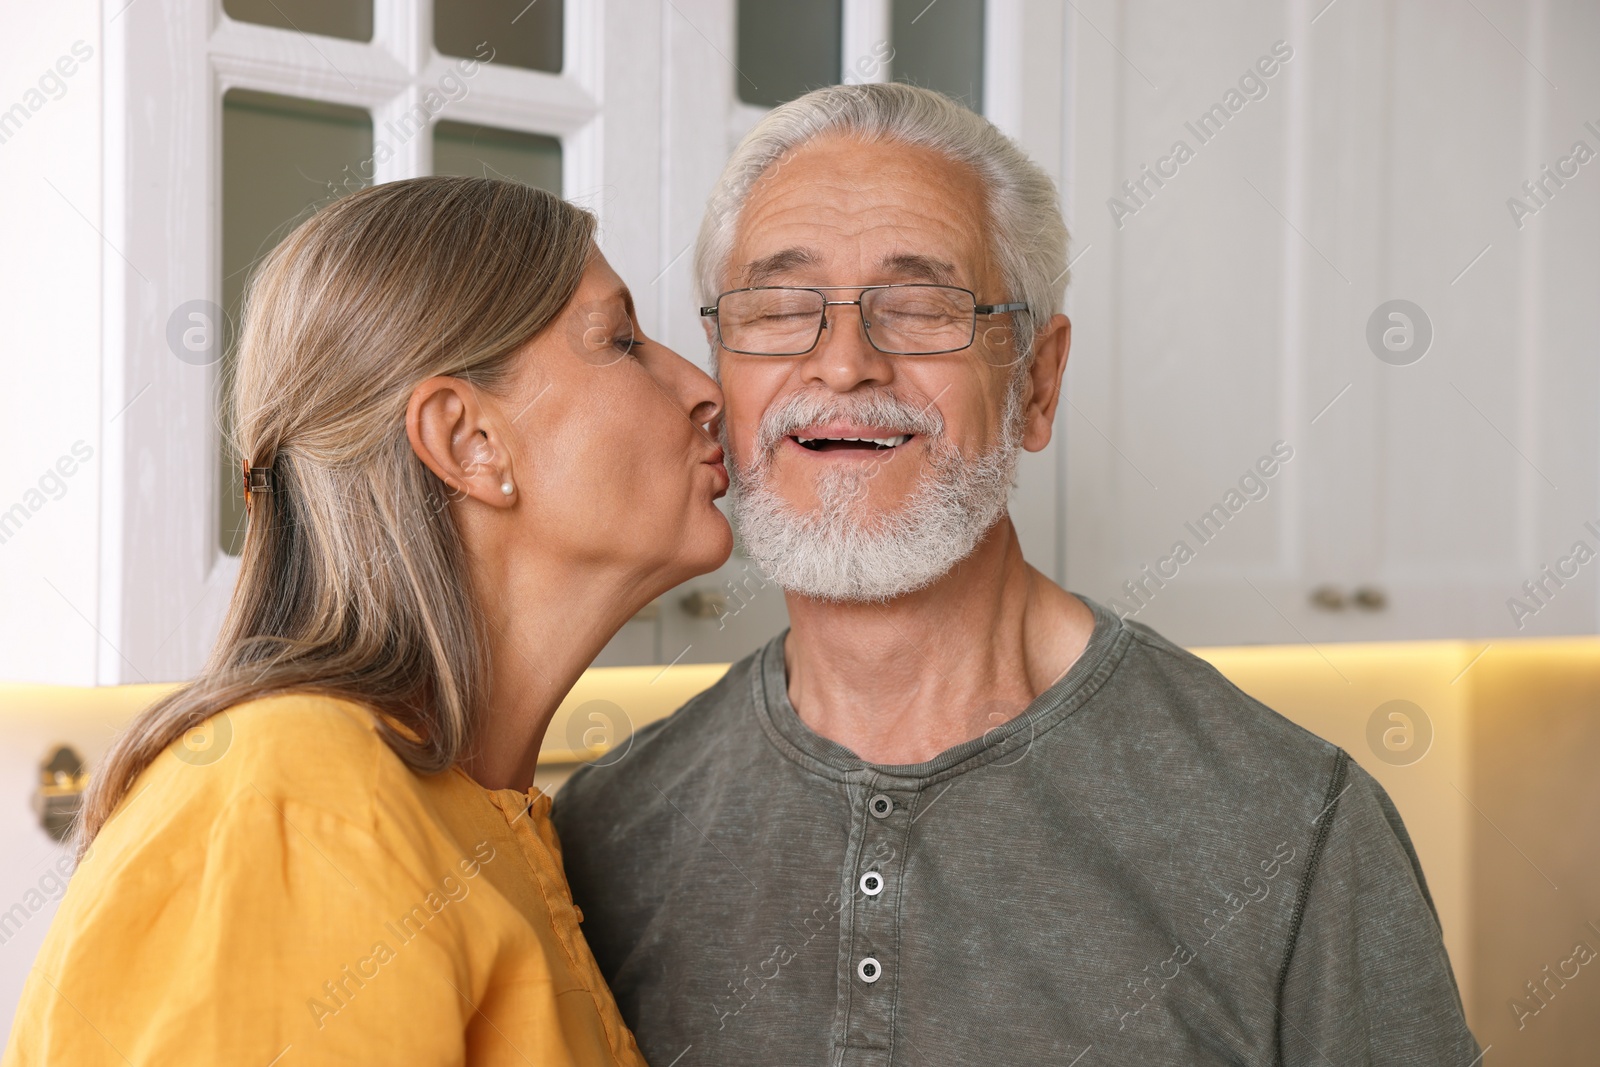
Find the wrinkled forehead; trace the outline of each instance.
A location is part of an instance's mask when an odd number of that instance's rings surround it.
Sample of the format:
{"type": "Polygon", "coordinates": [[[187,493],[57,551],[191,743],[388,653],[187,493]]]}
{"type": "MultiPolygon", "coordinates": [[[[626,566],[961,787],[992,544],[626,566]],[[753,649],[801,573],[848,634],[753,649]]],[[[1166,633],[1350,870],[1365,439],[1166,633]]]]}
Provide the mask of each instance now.
{"type": "Polygon", "coordinates": [[[976,171],[928,148],[897,141],[870,141],[830,134],[791,151],[772,164],[752,186],[741,211],[724,277],[724,288],[771,284],[874,284],[896,281],[923,281],[964,286],[983,293],[994,278],[985,189],[976,171]]]}

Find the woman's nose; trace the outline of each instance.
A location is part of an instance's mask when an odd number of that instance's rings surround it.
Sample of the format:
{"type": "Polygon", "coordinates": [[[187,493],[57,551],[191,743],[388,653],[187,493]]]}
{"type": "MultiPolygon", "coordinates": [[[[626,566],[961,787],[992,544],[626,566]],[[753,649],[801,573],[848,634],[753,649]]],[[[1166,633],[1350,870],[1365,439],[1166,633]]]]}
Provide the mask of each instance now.
{"type": "Polygon", "coordinates": [[[697,404],[691,412],[691,419],[696,425],[705,429],[711,436],[716,437],[720,428],[720,419],[722,411],[722,406],[720,400],[704,400],[697,404]]]}
{"type": "Polygon", "coordinates": [[[687,371],[684,384],[690,419],[696,426],[704,427],[714,438],[719,427],[717,423],[722,414],[725,400],[723,392],[717,381],[694,364],[680,355],[681,366],[687,371]]]}

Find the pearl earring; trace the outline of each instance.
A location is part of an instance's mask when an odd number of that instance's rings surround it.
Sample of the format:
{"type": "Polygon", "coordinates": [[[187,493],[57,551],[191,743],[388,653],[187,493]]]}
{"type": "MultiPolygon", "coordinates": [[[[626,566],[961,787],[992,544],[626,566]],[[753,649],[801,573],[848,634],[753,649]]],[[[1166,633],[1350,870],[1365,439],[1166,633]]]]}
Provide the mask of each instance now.
{"type": "Polygon", "coordinates": [[[513,484],[509,479],[502,483],[500,487],[502,494],[508,497],[513,496],[514,488],[513,484]]]}

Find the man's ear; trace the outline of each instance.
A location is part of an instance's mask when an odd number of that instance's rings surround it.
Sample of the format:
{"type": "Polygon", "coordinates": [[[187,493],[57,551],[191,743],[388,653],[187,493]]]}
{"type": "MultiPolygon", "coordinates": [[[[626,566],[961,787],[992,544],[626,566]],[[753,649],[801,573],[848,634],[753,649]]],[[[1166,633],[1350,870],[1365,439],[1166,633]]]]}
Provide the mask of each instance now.
{"type": "Polygon", "coordinates": [[[1057,313],[1035,337],[1033,358],[1029,370],[1031,388],[1025,411],[1022,445],[1027,451],[1036,452],[1043,450],[1051,440],[1055,413],[1061,397],[1062,381],[1071,343],[1071,323],[1067,316],[1057,313]]]}
{"type": "Polygon", "coordinates": [[[448,487],[453,498],[469,497],[494,507],[508,506],[516,500],[516,486],[510,449],[493,416],[482,405],[475,387],[460,378],[437,376],[417,384],[409,400],[406,415],[407,437],[415,453],[448,487]]]}

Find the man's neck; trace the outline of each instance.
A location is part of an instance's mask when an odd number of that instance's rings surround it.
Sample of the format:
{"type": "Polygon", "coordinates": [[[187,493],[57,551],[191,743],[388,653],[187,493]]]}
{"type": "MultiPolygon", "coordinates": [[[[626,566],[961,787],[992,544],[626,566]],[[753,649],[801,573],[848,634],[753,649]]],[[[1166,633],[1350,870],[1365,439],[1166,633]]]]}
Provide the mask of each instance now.
{"type": "Polygon", "coordinates": [[[791,627],[785,646],[788,694],[802,721],[813,731],[850,749],[868,762],[888,765],[921,763],[954,746],[980,736],[1018,715],[1079,658],[1093,629],[1093,615],[1085,605],[1026,563],[1009,517],[1001,519],[970,556],[931,586],[883,604],[838,603],[787,594],[791,627]]]}

